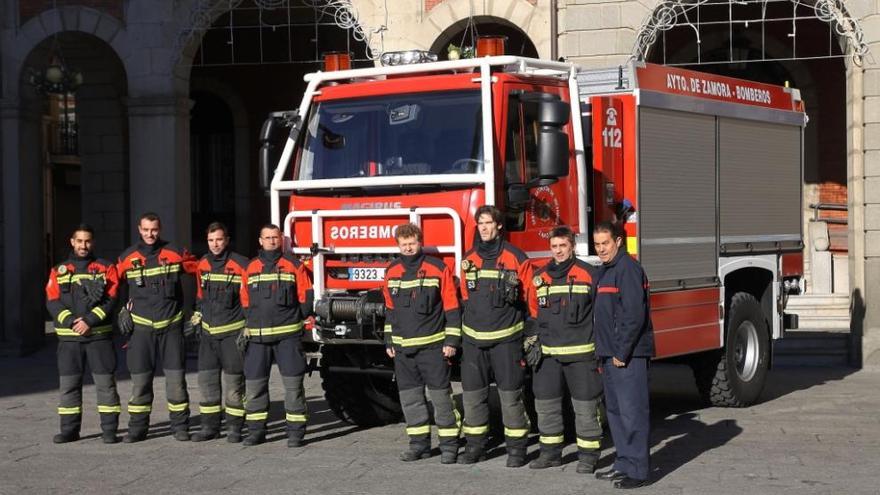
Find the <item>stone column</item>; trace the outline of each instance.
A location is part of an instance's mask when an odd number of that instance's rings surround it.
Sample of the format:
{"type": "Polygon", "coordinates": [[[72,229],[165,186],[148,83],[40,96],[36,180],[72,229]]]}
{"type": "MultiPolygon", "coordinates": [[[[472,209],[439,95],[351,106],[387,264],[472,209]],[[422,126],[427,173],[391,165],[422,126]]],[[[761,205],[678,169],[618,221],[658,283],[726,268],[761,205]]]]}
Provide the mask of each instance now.
{"type": "Polygon", "coordinates": [[[48,263],[45,257],[42,182],[43,165],[40,155],[41,146],[40,113],[36,108],[21,105],[18,101],[0,100],[0,148],[2,155],[3,269],[3,327],[0,332],[3,341],[23,355],[37,350],[44,343],[45,331],[43,304],[45,299],[43,289],[48,271],[48,263]]]}
{"type": "Polygon", "coordinates": [[[850,282],[852,297],[851,329],[854,341],[852,364],[870,368],[880,368],[880,273],[880,182],[880,114],[877,110],[880,99],[880,69],[851,67],[848,76],[848,110],[850,126],[847,136],[850,141],[850,155],[848,159],[848,188],[850,208],[849,232],[851,269],[850,282]]]}
{"type": "MultiPolygon", "coordinates": [[[[130,207],[132,228],[136,229],[138,217],[144,212],[153,211],[162,218],[162,237],[182,247],[188,247],[191,243],[191,178],[189,148],[189,119],[192,102],[187,98],[169,96],[161,97],[127,98],[129,125],[130,207]]],[[[137,240],[137,232],[132,232],[132,238],[137,240]]]]}

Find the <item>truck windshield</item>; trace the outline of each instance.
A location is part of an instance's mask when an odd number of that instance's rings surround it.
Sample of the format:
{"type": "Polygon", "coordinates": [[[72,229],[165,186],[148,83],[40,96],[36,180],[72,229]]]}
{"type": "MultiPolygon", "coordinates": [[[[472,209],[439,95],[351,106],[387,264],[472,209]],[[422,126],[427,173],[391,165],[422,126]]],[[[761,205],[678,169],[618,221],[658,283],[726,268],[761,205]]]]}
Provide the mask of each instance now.
{"type": "Polygon", "coordinates": [[[480,173],[483,169],[480,92],[476,91],[446,91],[321,102],[314,107],[304,131],[302,151],[295,175],[298,180],[313,180],[379,176],[480,173]]]}

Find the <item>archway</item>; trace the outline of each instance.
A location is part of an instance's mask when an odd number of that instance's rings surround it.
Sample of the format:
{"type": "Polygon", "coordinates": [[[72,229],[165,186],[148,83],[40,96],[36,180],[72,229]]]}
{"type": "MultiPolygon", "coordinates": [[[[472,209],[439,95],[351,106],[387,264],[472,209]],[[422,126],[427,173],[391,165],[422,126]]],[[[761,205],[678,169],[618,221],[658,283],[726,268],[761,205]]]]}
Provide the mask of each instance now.
{"type": "Polygon", "coordinates": [[[235,153],[234,124],[232,112],[222,99],[210,93],[202,91],[195,91],[190,95],[194,103],[191,111],[190,148],[192,179],[192,213],[193,217],[192,250],[199,253],[207,252],[206,238],[203,234],[204,226],[214,221],[220,221],[227,225],[233,225],[235,221],[235,153]]]}
{"type": "MultiPolygon", "coordinates": [[[[235,188],[223,191],[227,198],[235,197],[232,210],[213,217],[226,216],[237,250],[247,255],[256,253],[256,229],[270,218],[268,201],[258,185],[256,147],[246,148],[257,142],[260,127],[270,112],[296,108],[305,88],[303,77],[306,73],[321,70],[323,53],[334,51],[348,51],[353,57],[352,67],[366,67],[374,65],[367,57],[365,44],[355,39],[352,28],[342,29],[328,12],[330,2],[287,2],[271,9],[263,3],[246,0],[223,8],[216,7],[202,14],[212,21],[191,28],[192,43],[183,48],[177,72],[188,80],[190,97],[195,103],[190,134],[192,147],[204,137],[196,126],[200,120],[197,114],[217,115],[232,111],[235,128],[227,144],[236,157],[231,164],[235,188]]],[[[191,149],[193,197],[204,197],[202,188],[216,182],[217,177],[202,177],[208,171],[195,161],[197,150],[191,149]]],[[[205,223],[213,219],[207,213],[203,218],[194,210],[192,229],[194,247],[203,242],[205,223]]]]}
{"type": "MultiPolygon", "coordinates": [[[[846,294],[849,289],[847,219],[847,165],[846,44],[835,31],[835,25],[819,18],[810,5],[780,1],[763,3],[700,2],[685,6],[676,2],[665,2],[655,12],[656,25],[661,25],[644,58],[649,62],[688,67],[696,70],[794,87],[800,90],[810,119],[804,135],[804,231],[808,241],[804,257],[810,291],[846,294]],[[830,242],[831,260],[814,270],[813,241],[809,236],[813,219],[821,219],[828,224],[826,235],[830,242]]],[[[646,38],[644,30],[639,41],[644,44],[646,38]]]]}
{"type": "Polygon", "coordinates": [[[473,18],[463,19],[449,26],[435,40],[431,46],[430,51],[438,55],[438,60],[448,60],[449,46],[454,45],[460,48],[468,46],[474,47],[476,36],[489,35],[506,36],[505,54],[534,58],[538,58],[538,52],[536,46],[523,30],[505,19],[491,16],[474,16],[473,18]]]}
{"type": "MultiPolygon", "coordinates": [[[[25,59],[20,86],[20,94],[24,107],[32,109],[39,120],[40,155],[37,160],[42,170],[43,226],[47,268],[66,256],[69,251],[68,237],[73,227],[82,222],[92,225],[95,230],[97,255],[113,259],[127,246],[128,172],[128,131],[124,98],[127,93],[126,74],[122,63],[109,45],[95,36],[79,32],[62,32],[40,42],[25,59]],[[68,67],[77,69],[84,76],[82,85],[67,94],[45,93],[35,90],[30,75],[45,68],[53,57],[62,57],[68,67]]],[[[33,119],[25,119],[22,124],[22,136],[32,140],[35,129],[33,119]]]]}

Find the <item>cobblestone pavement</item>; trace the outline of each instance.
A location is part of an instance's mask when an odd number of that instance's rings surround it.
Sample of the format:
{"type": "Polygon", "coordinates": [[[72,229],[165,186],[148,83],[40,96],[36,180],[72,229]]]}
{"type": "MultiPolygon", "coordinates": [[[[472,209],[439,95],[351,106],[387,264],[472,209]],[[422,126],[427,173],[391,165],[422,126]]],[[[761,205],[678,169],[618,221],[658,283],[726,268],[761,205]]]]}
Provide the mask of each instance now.
{"type": "MultiPolygon", "coordinates": [[[[198,444],[177,442],[169,436],[165,414],[155,413],[149,440],[135,445],[101,443],[92,384],[84,392],[84,440],[70,444],[54,445],[51,440],[58,427],[54,350],[49,348],[27,358],[0,357],[0,494],[39,493],[222,493],[371,494],[556,494],[617,492],[607,483],[576,473],[574,447],[567,446],[564,466],[541,471],[505,468],[502,447],[493,448],[489,461],[471,466],[440,466],[438,457],[407,464],[397,461],[397,454],[407,445],[402,424],[364,430],[339,422],[325,406],[317,373],[306,381],[311,417],[307,444],[298,450],[285,448],[278,380],[273,379],[273,405],[269,443],[249,449],[220,440],[198,444]]],[[[878,494],[880,485],[880,372],[819,368],[790,368],[771,371],[761,403],[746,409],[703,408],[699,403],[688,368],[659,364],[652,369],[653,485],[639,492],[662,494],[878,494]]],[[[155,411],[164,411],[164,382],[157,377],[155,411]]],[[[124,401],[131,387],[126,375],[119,374],[119,392],[124,401]]],[[[199,398],[194,372],[187,375],[193,405],[199,398]]],[[[606,465],[612,460],[606,448],[601,464],[606,465]]],[[[537,446],[533,443],[529,454],[536,455],[537,446]]]]}

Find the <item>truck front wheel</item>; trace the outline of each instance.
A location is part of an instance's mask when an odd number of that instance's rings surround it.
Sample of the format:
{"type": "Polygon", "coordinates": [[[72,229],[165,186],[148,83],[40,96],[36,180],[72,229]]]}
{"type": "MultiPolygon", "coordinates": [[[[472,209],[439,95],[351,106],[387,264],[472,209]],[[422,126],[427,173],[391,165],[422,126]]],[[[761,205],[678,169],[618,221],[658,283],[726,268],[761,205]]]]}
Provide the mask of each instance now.
{"type": "Polygon", "coordinates": [[[744,292],[738,292],[732,298],[728,316],[724,349],[703,354],[695,357],[691,362],[698,390],[703,399],[714,406],[735,407],[744,407],[752,404],[757,400],[763,388],[769,365],[770,342],[767,324],[759,303],[752,295],[744,292]]]}
{"type": "MultiPolygon", "coordinates": [[[[393,375],[379,373],[373,368],[358,371],[365,357],[363,353],[366,349],[347,349],[343,346],[326,346],[322,347],[322,355],[320,372],[325,398],[331,411],[341,420],[364,427],[379,426],[399,422],[402,415],[396,384],[392,380],[393,375]]],[[[375,346],[383,352],[385,347],[375,346]]]]}

